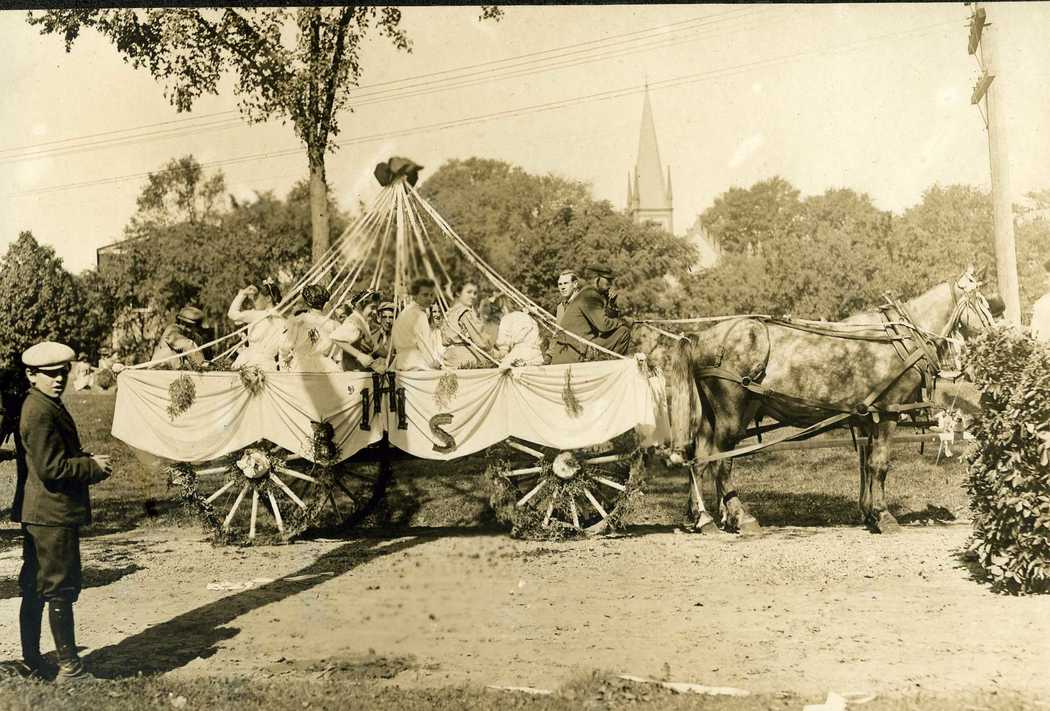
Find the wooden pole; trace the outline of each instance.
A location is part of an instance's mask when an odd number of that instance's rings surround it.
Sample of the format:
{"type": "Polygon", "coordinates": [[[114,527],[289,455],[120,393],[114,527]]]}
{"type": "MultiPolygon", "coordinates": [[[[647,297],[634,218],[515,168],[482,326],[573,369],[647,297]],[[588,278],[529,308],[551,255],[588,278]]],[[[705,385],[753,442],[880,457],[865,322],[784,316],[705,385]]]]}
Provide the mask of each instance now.
{"type": "MultiPolygon", "coordinates": [[[[1004,317],[1013,324],[1020,325],[1021,321],[1016,251],[1010,182],[1005,103],[1003,93],[1005,78],[999,61],[998,46],[1002,39],[1002,24],[992,22],[991,15],[987,15],[987,23],[980,40],[981,54],[985,71],[995,78],[988,87],[985,97],[988,119],[988,135],[994,220],[998,291],[1005,304],[1004,317]]],[[[993,5],[983,7],[986,14],[993,5]]]]}

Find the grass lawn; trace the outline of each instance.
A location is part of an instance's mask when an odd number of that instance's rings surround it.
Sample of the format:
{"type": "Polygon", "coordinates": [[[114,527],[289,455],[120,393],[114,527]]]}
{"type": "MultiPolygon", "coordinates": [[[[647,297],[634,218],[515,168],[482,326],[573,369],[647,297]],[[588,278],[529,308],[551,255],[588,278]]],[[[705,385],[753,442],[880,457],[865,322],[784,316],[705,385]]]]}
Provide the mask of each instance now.
{"type": "MultiPolygon", "coordinates": [[[[763,525],[823,526],[850,525],[858,522],[857,504],[859,483],[856,454],[849,448],[759,453],[736,462],[733,480],[743,502],[763,525]]],[[[90,451],[113,455],[114,475],[93,489],[96,524],[90,529],[97,534],[159,524],[197,525],[188,512],[179,506],[162,473],[145,470],[127,446],[109,436],[115,398],[112,394],[70,393],[64,398],[77,423],[85,447],[90,451]]],[[[495,527],[480,476],[486,465],[483,453],[446,463],[406,458],[394,463],[394,481],[377,516],[365,525],[395,530],[407,527],[495,527]]],[[[887,483],[888,508],[904,523],[967,517],[968,507],[964,486],[966,467],[959,455],[936,463],[936,447],[928,445],[922,454],[917,444],[899,445],[887,483]]],[[[645,475],[643,500],[629,522],[637,526],[669,527],[683,522],[687,501],[687,478],[683,470],[668,470],[657,464],[645,475]]],[[[0,468],[0,501],[10,501],[14,467],[6,461],[0,468]]],[[[708,504],[713,500],[712,482],[704,482],[708,504]]]]}
{"type": "MultiPolygon", "coordinates": [[[[305,709],[367,709],[371,711],[440,711],[469,708],[479,710],[567,711],[626,708],[656,711],[749,711],[753,709],[796,710],[804,705],[824,702],[823,698],[809,698],[790,693],[756,695],[745,697],[709,696],[675,692],[656,685],[631,682],[600,673],[583,677],[547,694],[493,690],[476,687],[449,687],[434,689],[405,689],[381,685],[370,679],[304,680],[261,680],[225,679],[172,680],[150,677],[86,685],[69,691],[47,684],[0,680],[0,711],[34,711],[60,708],[66,711],[95,711],[99,709],[118,708],[130,711],[164,708],[207,709],[218,711],[261,707],[274,711],[301,711],[305,709]]],[[[1017,711],[1047,708],[1042,704],[1013,694],[990,692],[959,695],[947,698],[928,695],[892,698],[877,698],[861,707],[868,711],[957,711],[964,708],[985,711],[1017,711]]]]}

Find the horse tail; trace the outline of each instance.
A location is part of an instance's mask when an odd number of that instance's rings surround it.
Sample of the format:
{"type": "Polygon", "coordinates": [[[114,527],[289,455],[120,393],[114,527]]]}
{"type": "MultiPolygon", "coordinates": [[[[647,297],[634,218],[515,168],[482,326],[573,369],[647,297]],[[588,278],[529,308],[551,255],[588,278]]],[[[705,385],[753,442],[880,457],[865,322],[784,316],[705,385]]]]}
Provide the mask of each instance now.
{"type": "Polygon", "coordinates": [[[693,343],[684,336],[670,350],[666,379],[670,435],[670,447],[674,453],[688,453],[700,426],[700,398],[693,372],[693,343]]]}

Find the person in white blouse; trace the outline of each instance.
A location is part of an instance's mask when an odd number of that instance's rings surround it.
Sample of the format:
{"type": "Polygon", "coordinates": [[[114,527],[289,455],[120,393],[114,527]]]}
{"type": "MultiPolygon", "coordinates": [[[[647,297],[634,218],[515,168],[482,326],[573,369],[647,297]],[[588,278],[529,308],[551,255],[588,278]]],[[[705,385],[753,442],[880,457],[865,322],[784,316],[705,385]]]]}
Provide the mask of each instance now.
{"type": "Polygon", "coordinates": [[[431,279],[420,278],[413,281],[410,286],[410,295],[412,299],[395,319],[391,332],[391,345],[395,351],[394,369],[399,370],[425,370],[440,369],[442,357],[436,343],[437,340],[429,322],[428,313],[435,300],[435,284],[431,279]]]}
{"type": "Polygon", "coordinates": [[[274,308],[281,302],[281,291],[272,279],[263,280],[261,290],[252,285],[239,290],[228,310],[228,317],[237,324],[248,325],[247,334],[247,347],[240,352],[232,364],[233,370],[248,365],[255,366],[265,371],[274,371],[278,369],[278,357],[286,326],[285,321],[274,308]],[[252,308],[244,308],[245,299],[251,299],[252,308]]]}
{"type": "Polygon", "coordinates": [[[342,368],[346,371],[356,371],[373,370],[377,372],[384,372],[385,360],[376,356],[370,316],[383,298],[380,293],[369,288],[354,295],[350,302],[350,312],[339,327],[332,332],[331,339],[342,350],[342,368]]]}
{"type": "Polygon", "coordinates": [[[331,337],[332,332],[340,325],[321,311],[330,299],[330,293],[326,287],[314,283],[303,287],[301,294],[307,310],[286,320],[287,327],[280,351],[281,369],[304,373],[309,372],[340,372],[342,367],[331,356],[335,347],[331,337]]]}
{"type": "Polygon", "coordinates": [[[544,361],[538,324],[507,294],[502,294],[495,299],[503,314],[500,320],[496,343],[497,355],[500,359],[499,368],[504,369],[514,366],[529,365],[542,365],[544,361]]]}

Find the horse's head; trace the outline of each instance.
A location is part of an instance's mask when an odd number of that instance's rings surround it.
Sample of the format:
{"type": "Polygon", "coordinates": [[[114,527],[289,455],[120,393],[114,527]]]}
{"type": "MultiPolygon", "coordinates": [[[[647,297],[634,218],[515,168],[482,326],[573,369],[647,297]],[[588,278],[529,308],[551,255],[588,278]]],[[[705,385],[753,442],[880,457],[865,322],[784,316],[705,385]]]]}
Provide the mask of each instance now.
{"type": "Polygon", "coordinates": [[[943,335],[949,336],[957,332],[965,340],[991,328],[994,324],[995,316],[991,305],[980,289],[985,272],[985,267],[976,273],[971,265],[952,286],[952,293],[955,304],[950,318],[943,335]]]}

